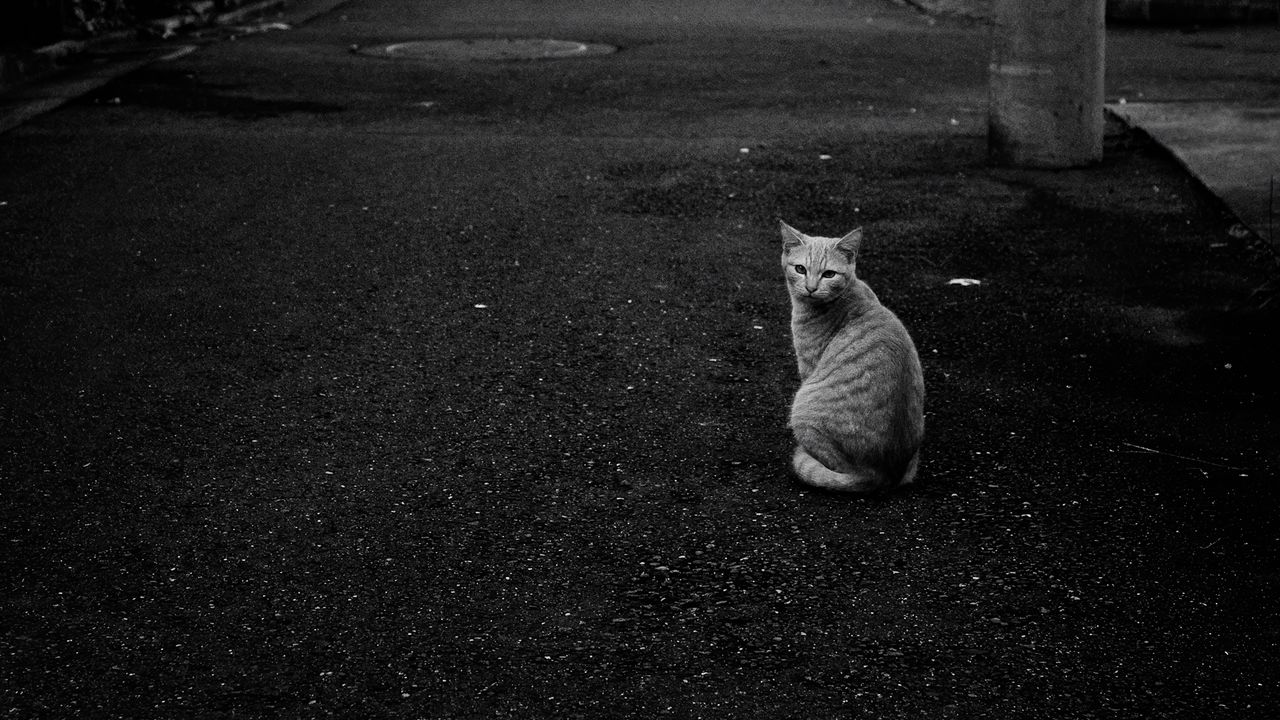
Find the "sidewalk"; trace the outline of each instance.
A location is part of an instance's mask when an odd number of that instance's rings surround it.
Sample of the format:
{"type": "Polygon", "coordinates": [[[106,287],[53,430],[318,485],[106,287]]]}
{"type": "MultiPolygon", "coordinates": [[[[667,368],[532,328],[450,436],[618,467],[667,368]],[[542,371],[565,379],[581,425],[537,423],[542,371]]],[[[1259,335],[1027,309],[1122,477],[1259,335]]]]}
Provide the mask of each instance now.
{"type": "Polygon", "coordinates": [[[0,78],[0,134],[90,93],[115,79],[162,60],[180,57],[205,44],[233,39],[237,36],[289,28],[326,13],[345,0],[258,0],[218,15],[180,15],[156,19],[135,30],[118,32],[86,41],[64,41],[25,54],[0,57],[0,67],[8,69],[0,78]],[[210,37],[200,37],[200,31],[211,33],[210,37]]]}
{"type": "MultiPolygon", "coordinates": [[[[1114,0],[1108,4],[1109,17],[1122,21],[1156,23],[1150,27],[1118,25],[1109,27],[1107,110],[1154,136],[1239,217],[1243,226],[1273,247],[1280,203],[1274,199],[1274,179],[1280,171],[1280,71],[1275,71],[1275,58],[1280,56],[1280,32],[1265,23],[1269,16],[1252,5],[1207,2],[1195,8],[1173,0],[1114,0]],[[1190,35],[1159,23],[1191,20],[1212,23],[1190,35]],[[1181,68],[1176,80],[1165,71],[1170,65],[1181,68]],[[1254,25],[1213,26],[1252,19],[1254,25]]],[[[88,42],[69,41],[52,45],[24,58],[0,58],[12,85],[44,74],[48,79],[25,88],[0,88],[0,133],[78,97],[119,75],[147,65],[159,57],[187,51],[185,45],[138,45],[124,32],[88,42]],[[62,78],[52,75],[96,49],[111,59],[103,69],[62,78]]],[[[185,15],[158,19],[149,24],[155,34],[176,36],[193,28],[232,25],[268,13],[285,26],[302,23],[338,5],[341,0],[260,0],[215,17],[185,15]]],[[[988,21],[992,10],[991,0],[901,0],[941,18],[988,21]]]]}
{"type": "Polygon", "coordinates": [[[138,21],[135,27],[115,30],[83,39],[66,39],[29,50],[8,49],[0,45],[0,92],[75,65],[88,54],[126,45],[135,47],[141,42],[169,39],[180,33],[188,33],[205,28],[230,25],[283,7],[287,0],[241,0],[236,8],[215,13],[214,3],[206,1],[190,3],[186,12],[170,16],[158,17],[138,21]]]}
{"type": "Polygon", "coordinates": [[[1244,226],[1277,249],[1276,231],[1280,230],[1280,189],[1273,190],[1280,179],[1280,27],[1241,26],[1226,28],[1205,28],[1193,33],[1152,29],[1112,29],[1108,38],[1108,110],[1145,131],[1162,144],[1237,215],[1244,226]]]}
{"type": "Polygon", "coordinates": [[[12,91],[22,84],[40,80],[74,68],[94,56],[109,58],[113,54],[123,53],[140,55],[151,49],[162,47],[165,40],[186,43],[197,41],[200,33],[221,31],[223,37],[234,35],[238,27],[243,34],[261,31],[264,23],[298,24],[327,11],[343,0],[242,0],[235,8],[215,13],[210,2],[195,2],[189,12],[141,21],[132,29],[117,30],[90,38],[64,40],[26,51],[0,51],[0,94],[12,91]]]}

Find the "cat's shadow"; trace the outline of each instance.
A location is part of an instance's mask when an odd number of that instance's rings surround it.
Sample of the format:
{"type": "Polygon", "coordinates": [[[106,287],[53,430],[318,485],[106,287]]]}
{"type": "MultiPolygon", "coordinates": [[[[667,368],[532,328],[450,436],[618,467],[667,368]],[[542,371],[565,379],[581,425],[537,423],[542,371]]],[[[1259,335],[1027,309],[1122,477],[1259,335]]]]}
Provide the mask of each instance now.
{"type": "Polygon", "coordinates": [[[918,477],[911,483],[890,488],[871,492],[855,492],[835,490],[811,486],[801,481],[789,466],[786,474],[792,486],[800,490],[802,495],[826,502],[832,501],[881,505],[904,499],[925,497],[929,495],[930,485],[929,480],[918,477]]]}

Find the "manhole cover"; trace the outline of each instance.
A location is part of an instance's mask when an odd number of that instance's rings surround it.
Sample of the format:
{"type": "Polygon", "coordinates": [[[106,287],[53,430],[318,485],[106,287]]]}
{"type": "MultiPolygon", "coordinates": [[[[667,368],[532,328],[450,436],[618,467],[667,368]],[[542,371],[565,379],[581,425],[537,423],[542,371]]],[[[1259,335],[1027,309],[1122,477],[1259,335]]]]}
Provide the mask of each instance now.
{"type": "Polygon", "coordinates": [[[513,39],[448,39],[413,41],[361,49],[361,53],[377,56],[427,60],[494,61],[556,59],[608,54],[616,51],[616,47],[604,44],[550,39],[517,38],[513,39]]]}

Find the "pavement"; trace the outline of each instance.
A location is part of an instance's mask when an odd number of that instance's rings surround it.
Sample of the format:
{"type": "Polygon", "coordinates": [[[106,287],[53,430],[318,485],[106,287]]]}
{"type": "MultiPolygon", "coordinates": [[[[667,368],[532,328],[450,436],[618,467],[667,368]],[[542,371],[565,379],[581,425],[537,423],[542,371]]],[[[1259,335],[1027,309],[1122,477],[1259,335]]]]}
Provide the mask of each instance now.
{"type": "MultiPolygon", "coordinates": [[[[1109,3],[1107,16],[1130,27],[1112,32],[1111,65],[1107,109],[1131,125],[1142,128],[1168,149],[1239,217],[1243,226],[1273,246],[1276,221],[1275,178],[1280,171],[1280,91],[1272,67],[1280,49],[1273,8],[1211,3],[1192,11],[1187,3],[1149,1],[1109,3]],[[1191,53],[1173,52],[1173,47],[1191,48],[1191,53]]],[[[59,43],[37,52],[42,82],[24,84],[0,96],[0,133],[88,93],[112,79],[155,61],[174,57],[195,49],[199,45],[140,43],[120,33],[92,42],[59,43]],[[98,67],[49,78],[54,68],[81,61],[90,54],[98,67]]],[[[314,0],[286,3],[281,0],[262,0],[213,17],[182,15],[158,19],[149,24],[164,36],[182,38],[205,28],[222,28],[219,39],[254,31],[253,24],[266,29],[269,23],[301,24],[338,6],[341,0],[314,0]]],[[[985,0],[911,0],[912,5],[934,17],[989,22],[993,6],[985,0]]]]}
{"type": "MultiPolygon", "coordinates": [[[[1274,718],[1279,710],[1280,468],[1274,251],[1243,229],[1239,213],[1150,129],[1109,119],[1102,164],[1057,172],[986,164],[987,37],[983,26],[878,0],[650,2],[349,0],[278,31],[169,41],[124,66],[104,58],[78,92],[74,71],[5,96],[6,113],[57,96],[0,134],[0,633],[0,708],[11,717],[562,717],[1274,718]],[[907,326],[920,349],[927,387],[925,460],[916,487],[883,497],[853,498],[812,491],[789,479],[786,410],[795,386],[787,301],[777,265],[779,218],[808,233],[867,232],[859,272],[907,326]],[[615,54],[526,62],[461,62],[387,53],[417,39],[547,38],[613,45],[615,54]]],[[[1115,108],[1222,100],[1220,108],[1268,108],[1273,39],[1255,27],[1181,31],[1128,26],[1111,31],[1107,94],[1115,108]]]]}

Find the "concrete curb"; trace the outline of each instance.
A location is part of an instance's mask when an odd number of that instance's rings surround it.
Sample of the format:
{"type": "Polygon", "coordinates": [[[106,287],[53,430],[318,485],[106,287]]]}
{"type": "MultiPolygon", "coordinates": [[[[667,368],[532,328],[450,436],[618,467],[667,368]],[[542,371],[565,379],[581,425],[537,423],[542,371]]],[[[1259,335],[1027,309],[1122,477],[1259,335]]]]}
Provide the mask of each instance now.
{"type": "Polygon", "coordinates": [[[1191,24],[1276,23],[1280,16],[1280,1],[1276,0],[1107,0],[1107,18],[1114,21],[1159,24],[1191,24]]]}
{"type": "MultiPolygon", "coordinates": [[[[1122,23],[1137,23],[1174,25],[1205,24],[1280,23],[1280,0],[1106,0],[1106,20],[1122,23]]],[[[990,20],[997,0],[897,0],[928,14],[980,21],[990,20]]]]}
{"type": "Polygon", "coordinates": [[[1273,271],[1280,269],[1280,257],[1274,236],[1274,199],[1269,196],[1269,179],[1274,184],[1274,154],[1268,155],[1267,148],[1276,146],[1276,136],[1280,131],[1266,124],[1254,125],[1250,119],[1257,109],[1246,104],[1157,102],[1153,103],[1110,103],[1104,107],[1108,115],[1155,142],[1237,221],[1233,236],[1245,241],[1251,250],[1267,261],[1273,271]]]}

